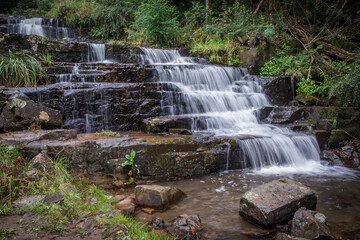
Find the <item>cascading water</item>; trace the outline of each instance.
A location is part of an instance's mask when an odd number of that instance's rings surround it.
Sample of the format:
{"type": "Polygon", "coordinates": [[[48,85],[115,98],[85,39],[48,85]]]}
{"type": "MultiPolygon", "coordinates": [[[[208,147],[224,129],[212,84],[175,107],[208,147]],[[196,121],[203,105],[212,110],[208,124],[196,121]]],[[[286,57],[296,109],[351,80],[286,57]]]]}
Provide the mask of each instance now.
{"type": "Polygon", "coordinates": [[[64,22],[61,20],[53,18],[48,19],[40,18],[16,19],[8,18],[8,27],[7,31],[10,33],[16,33],[26,35],[36,35],[44,37],[52,38],[63,39],[69,38],[68,30],[65,26],[64,22]]]}
{"type": "Polygon", "coordinates": [[[320,167],[319,147],[314,136],[307,135],[293,132],[286,128],[282,128],[267,124],[261,124],[256,115],[256,110],[271,105],[262,90],[260,77],[250,75],[246,69],[200,64],[196,63],[189,58],[184,58],[175,50],[163,50],[147,48],[141,48],[145,55],[142,58],[142,63],[155,65],[157,73],[156,80],[162,83],[167,83],[175,85],[179,91],[163,91],[162,110],[164,114],[177,117],[189,117],[193,119],[192,130],[210,133],[220,136],[229,136],[240,139],[238,145],[242,153],[238,157],[251,164],[243,166],[259,170],[268,167],[288,166],[294,168],[302,166],[306,163],[315,163],[320,167]]]}
{"type": "Polygon", "coordinates": [[[102,44],[88,43],[88,48],[87,61],[90,62],[103,62],[105,59],[105,55],[106,49],[105,44],[102,44]]]}

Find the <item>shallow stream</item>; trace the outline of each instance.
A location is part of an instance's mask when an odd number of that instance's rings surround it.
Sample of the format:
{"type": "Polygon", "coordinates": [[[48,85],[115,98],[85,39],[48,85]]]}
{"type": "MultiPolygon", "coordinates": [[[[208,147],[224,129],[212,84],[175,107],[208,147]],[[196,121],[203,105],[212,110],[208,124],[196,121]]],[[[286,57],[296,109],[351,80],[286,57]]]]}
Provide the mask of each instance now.
{"type": "Polygon", "coordinates": [[[333,176],[325,175],[287,175],[268,175],[263,173],[247,171],[236,171],[225,173],[215,174],[200,178],[175,182],[162,183],[162,185],[169,185],[177,187],[186,193],[186,198],[166,211],[161,213],[154,213],[151,215],[141,212],[137,213],[137,218],[146,221],[150,221],[155,215],[167,221],[169,221],[182,214],[198,214],[206,231],[212,232],[216,235],[212,235],[214,239],[254,239],[243,233],[255,232],[259,229],[248,223],[238,214],[240,197],[247,191],[257,186],[282,177],[287,177],[300,182],[310,187],[316,191],[318,195],[318,199],[317,210],[323,213],[327,216],[327,222],[336,237],[342,239],[360,239],[360,171],[339,168],[337,171],[340,175],[330,174],[333,176]]]}

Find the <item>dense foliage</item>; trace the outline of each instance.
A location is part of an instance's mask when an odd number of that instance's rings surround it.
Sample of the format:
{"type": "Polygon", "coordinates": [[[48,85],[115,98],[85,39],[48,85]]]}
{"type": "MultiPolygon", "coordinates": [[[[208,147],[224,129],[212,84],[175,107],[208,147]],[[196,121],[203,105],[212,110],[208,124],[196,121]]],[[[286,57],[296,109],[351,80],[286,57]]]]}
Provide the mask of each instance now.
{"type": "Polygon", "coordinates": [[[264,75],[289,74],[297,77],[298,94],[314,94],[321,95],[331,98],[336,97],[346,106],[358,106],[359,67],[360,31],[360,2],[355,0],[325,0],[321,1],[313,0],[269,0],[265,1],[255,0],[209,1],[208,7],[205,0],[187,0],[183,1],[165,0],[53,0],[26,0],[21,2],[12,12],[25,15],[60,17],[64,17],[69,25],[87,29],[92,37],[105,40],[113,40],[135,44],[143,44],[155,46],[174,47],[183,46],[189,48],[191,53],[205,55],[213,62],[237,66],[243,65],[241,54],[252,47],[258,52],[264,51],[265,46],[271,46],[274,50],[272,56],[260,71],[264,75]],[[347,94],[347,90],[350,86],[354,87],[355,94],[347,94]]]}

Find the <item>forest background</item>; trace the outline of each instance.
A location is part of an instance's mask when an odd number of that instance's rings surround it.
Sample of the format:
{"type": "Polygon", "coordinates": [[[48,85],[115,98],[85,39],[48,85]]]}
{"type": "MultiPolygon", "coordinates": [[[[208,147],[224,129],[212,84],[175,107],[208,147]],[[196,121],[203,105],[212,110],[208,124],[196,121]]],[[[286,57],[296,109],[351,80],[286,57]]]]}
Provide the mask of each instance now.
{"type": "Polygon", "coordinates": [[[336,105],[360,107],[360,1],[354,0],[220,0],[188,0],[184,1],[166,0],[26,0],[9,1],[4,0],[1,4],[2,13],[30,16],[55,17],[64,18],[69,26],[78,28],[80,33],[86,32],[91,38],[107,41],[111,43],[137,46],[168,47],[184,47],[189,49],[191,54],[198,54],[208,57],[212,62],[234,66],[242,66],[240,55],[245,49],[270,47],[272,53],[260,70],[260,75],[293,75],[297,82],[297,94],[330,99],[336,105]]]}

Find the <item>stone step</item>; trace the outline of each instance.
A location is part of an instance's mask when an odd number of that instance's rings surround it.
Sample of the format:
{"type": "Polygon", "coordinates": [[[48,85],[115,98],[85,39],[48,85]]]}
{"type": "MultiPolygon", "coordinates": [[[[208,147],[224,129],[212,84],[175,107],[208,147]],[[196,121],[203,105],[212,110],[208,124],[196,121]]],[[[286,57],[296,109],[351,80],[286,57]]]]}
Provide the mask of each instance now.
{"type": "Polygon", "coordinates": [[[30,155],[35,155],[43,151],[47,151],[48,155],[52,157],[58,156],[61,151],[61,156],[68,158],[72,169],[94,180],[99,179],[112,182],[117,179],[126,177],[120,164],[126,160],[124,156],[132,150],[136,151],[135,163],[139,166],[142,176],[163,175],[172,179],[181,177],[182,178],[205,175],[212,172],[217,172],[225,170],[227,165],[231,169],[240,169],[247,166],[243,159],[239,159],[238,155],[241,151],[235,141],[249,138],[252,136],[245,136],[233,138],[229,137],[213,137],[206,135],[199,134],[187,135],[175,135],[145,134],[141,132],[119,132],[110,136],[105,133],[85,134],[75,134],[74,131],[60,130],[40,130],[34,131],[14,132],[6,134],[0,134],[0,140],[4,146],[18,146],[26,153],[30,155]],[[228,164],[225,159],[229,159],[228,164]]]}

